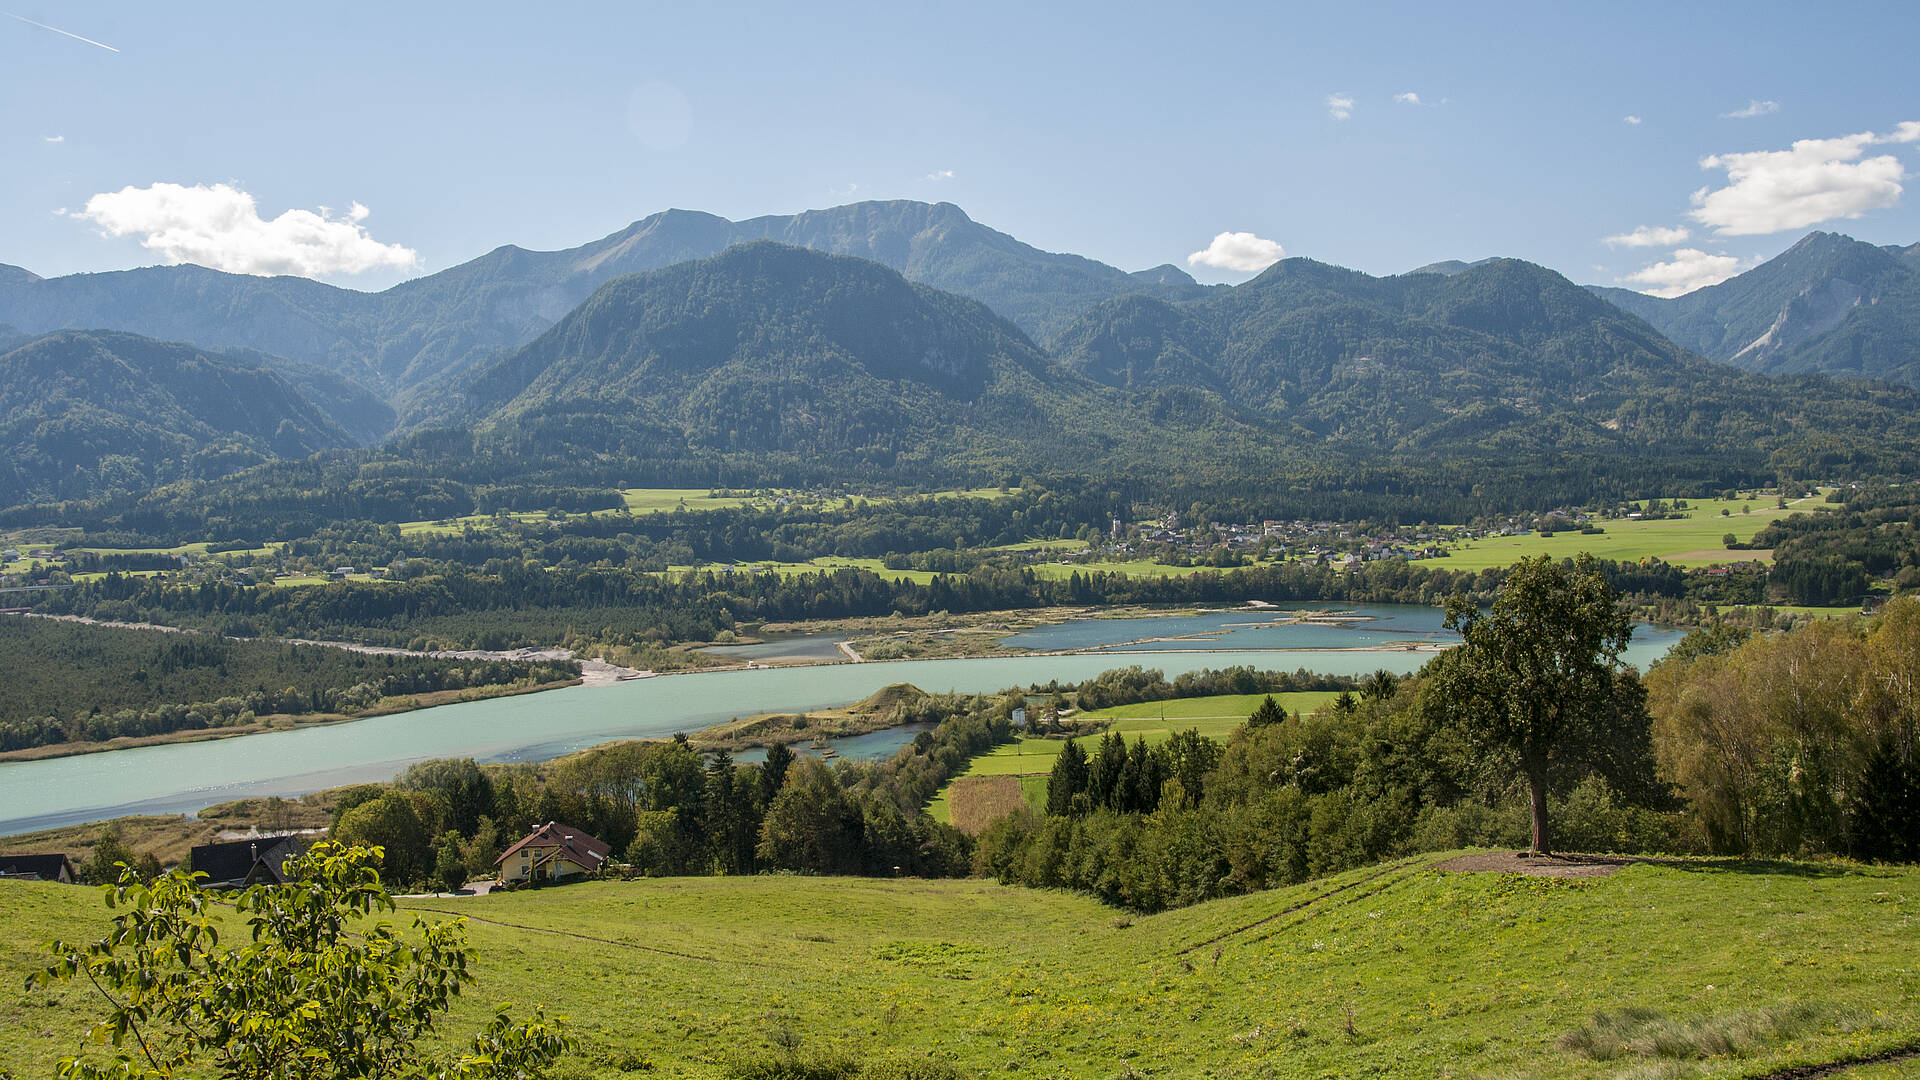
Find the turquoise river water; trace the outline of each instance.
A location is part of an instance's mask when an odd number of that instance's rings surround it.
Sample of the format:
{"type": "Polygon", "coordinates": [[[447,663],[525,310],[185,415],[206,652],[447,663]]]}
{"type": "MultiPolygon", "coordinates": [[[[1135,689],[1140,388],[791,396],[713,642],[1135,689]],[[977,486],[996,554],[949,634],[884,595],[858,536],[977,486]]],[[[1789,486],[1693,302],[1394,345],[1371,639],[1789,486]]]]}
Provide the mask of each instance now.
{"type": "MultiPolygon", "coordinates": [[[[229,799],[274,795],[291,796],[348,783],[390,779],[415,761],[466,756],[483,761],[538,761],[620,738],[664,738],[744,715],[845,705],[893,683],[908,682],[928,691],[986,692],[1051,680],[1082,681],[1111,668],[1136,664],[1174,674],[1236,665],[1357,675],[1383,668],[1402,674],[1417,670],[1433,653],[1406,646],[1445,644],[1454,638],[1440,627],[1440,612],[1418,607],[1361,606],[1337,608],[1354,616],[1329,622],[1281,624],[1284,613],[1222,613],[1137,619],[1083,619],[1040,628],[1007,640],[1007,644],[1032,649],[1098,649],[1091,653],[839,664],[675,675],[450,705],[350,722],[203,742],[152,746],[46,760],[0,763],[0,836],[129,814],[190,812],[229,799]]],[[[1643,668],[1677,642],[1681,632],[1640,626],[1626,659],[1643,668]]],[[[846,756],[884,756],[912,735],[882,732],[835,746],[846,756]]]]}

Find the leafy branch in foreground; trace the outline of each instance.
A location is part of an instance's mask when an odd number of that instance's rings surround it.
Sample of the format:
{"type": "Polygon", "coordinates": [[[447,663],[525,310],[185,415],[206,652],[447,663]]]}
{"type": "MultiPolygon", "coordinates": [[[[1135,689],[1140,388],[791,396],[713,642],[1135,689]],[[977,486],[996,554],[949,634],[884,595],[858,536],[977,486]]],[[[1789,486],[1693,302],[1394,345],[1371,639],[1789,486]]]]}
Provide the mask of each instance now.
{"type": "Polygon", "coordinates": [[[105,890],[108,906],[120,910],[107,936],[86,946],[54,941],[55,964],[28,978],[29,987],[85,979],[109,1006],[108,1016],[91,1030],[92,1039],[116,1048],[108,1065],[63,1058],[57,1075],[70,1080],[162,1080],[211,1066],[220,1076],[240,1080],[486,1080],[533,1077],[575,1044],[561,1021],[514,1022],[502,1009],[474,1040],[472,1052],[447,1061],[429,1057],[423,1047],[463,986],[472,982],[463,920],[432,924],[416,917],[409,937],[384,921],[355,925],[395,906],[374,869],[380,850],[321,843],[288,864],[292,879],[285,885],[255,886],[229,898],[202,889],[191,874],[178,870],[145,885],[129,871],[105,890]],[[246,917],[251,938],[238,946],[220,944],[223,907],[246,917]]]}

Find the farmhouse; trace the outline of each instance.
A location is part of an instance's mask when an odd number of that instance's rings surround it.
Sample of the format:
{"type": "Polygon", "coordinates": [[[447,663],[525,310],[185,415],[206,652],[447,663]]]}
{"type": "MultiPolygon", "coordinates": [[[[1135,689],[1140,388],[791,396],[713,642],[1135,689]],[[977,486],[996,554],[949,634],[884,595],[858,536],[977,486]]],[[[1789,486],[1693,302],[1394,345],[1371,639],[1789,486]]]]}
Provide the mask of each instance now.
{"type": "Polygon", "coordinates": [[[505,851],[497,860],[500,881],[557,881],[598,872],[611,854],[611,847],[580,830],[550,821],[505,851]]]}
{"type": "Polygon", "coordinates": [[[285,870],[286,860],[306,850],[310,843],[305,837],[286,835],[194,846],[190,851],[188,866],[193,873],[207,875],[202,884],[207,889],[238,889],[257,884],[283,884],[288,880],[285,870]]]}
{"type": "Polygon", "coordinates": [[[63,853],[44,853],[36,854],[0,855],[0,879],[39,881],[52,881],[70,884],[77,880],[77,871],[69,857],[63,853]]]}

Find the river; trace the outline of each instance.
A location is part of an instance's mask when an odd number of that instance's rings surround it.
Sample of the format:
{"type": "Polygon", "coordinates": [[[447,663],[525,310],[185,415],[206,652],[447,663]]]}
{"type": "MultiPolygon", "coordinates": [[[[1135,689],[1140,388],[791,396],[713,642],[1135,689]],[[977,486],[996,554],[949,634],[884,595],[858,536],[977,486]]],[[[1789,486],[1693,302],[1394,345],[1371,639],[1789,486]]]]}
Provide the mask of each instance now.
{"type": "MultiPolygon", "coordinates": [[[[1317,624],[1295,624],[1291,636],[1273,623],[1276,613],[1240,613],[1127,620],[1085,619],[1039,628],[1012,642],[1031,648],[1118,647],[1088,654],[875,662],[685,674],[462,703],[350,722],[201,742],[160,745],[54,759],[0,763],[0,836],[135,813],[178,813],[241,797],[292,796],[348,783],[388,780],[418,760],[467,756],[483,761],[538,761],[620,738],[664,738],[741,716],[845,705],[892,683],[908,682],[928,691],[986,692],[1051,680],[1082,681],[1114,667],[1135,664],[1174,674],[1236,665],[1357,675],[1383,668],[1402,674],[1414,671],[1433,655],[1427,650],[1340,647],[1417,640],[1443,642],[1438,613],[1426,608],[1342,607],[1368,617],[1350,621],[1344,631],[1317,624]],[[1259,633],[1262,644],[1310,640],[1314,647],[1233,648],[1226,643],[1245,632],[1259,633]],[[1138,646],[1126,642],[1192,634],[1212,635],[1138,646]]],[[[1665,652],[1681,633],[1640,627],[1627,659],[1643,667],[1665,652]]],[[[885,753],[888,739],[871,737],[857,749],[868,754],[885,753]]]]}

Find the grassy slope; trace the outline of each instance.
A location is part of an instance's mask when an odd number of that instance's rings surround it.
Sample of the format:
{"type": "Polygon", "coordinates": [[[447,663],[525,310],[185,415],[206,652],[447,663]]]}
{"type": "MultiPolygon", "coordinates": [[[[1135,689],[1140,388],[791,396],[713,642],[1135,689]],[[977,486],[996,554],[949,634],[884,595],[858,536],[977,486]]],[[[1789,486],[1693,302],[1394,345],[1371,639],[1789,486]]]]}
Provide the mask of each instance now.
{"type": "MultiPolygon", "coordinates": [[[[1611,878],[1575,884],[1432,872],[1415,863],[1134,919],[1080,897],[999,887],[989,883],[780,878],[690,879],[599,884],[422,905],[472,915],[480,985],[461,1008],[465,1024],[497,1001],[537,1002],[572,1018],[586,1046],[559,1077],[616,1077],[651,1061],[650,1077],[715,1077],[725,1056],[766,1048],[768,1034],[784,1027],[800,1036],[802,1052],[835,1049],[876,1056],[936,1055],[970,1076],[1503,1076],[1574,1077],[1629,1075],[1635,1061],[1594,1062],[1554,1045],[1594,1011],[1643,1005],[1689,1021],[1798,1001],[1822,1007],[1824,1019],[1745,1058],[1680,1062],[1660,1076],[1754,1076],[1781,1065],[1828,1060],[1920,1039],[1920,979],[1911,942],[1920,911],[1920,870],[1693,864],[1685,868],[1634,866],[1611,878]]],[[[107,914],[89,890],[0,882],[8,929],[0,946],[0,1038],[0,1055],[21,1077],[47,1075],[52,1057],[75,1047],[89,1007],[78,990],[24,994],[17,989],[45,938],[93,933],[107,914]]]]}

